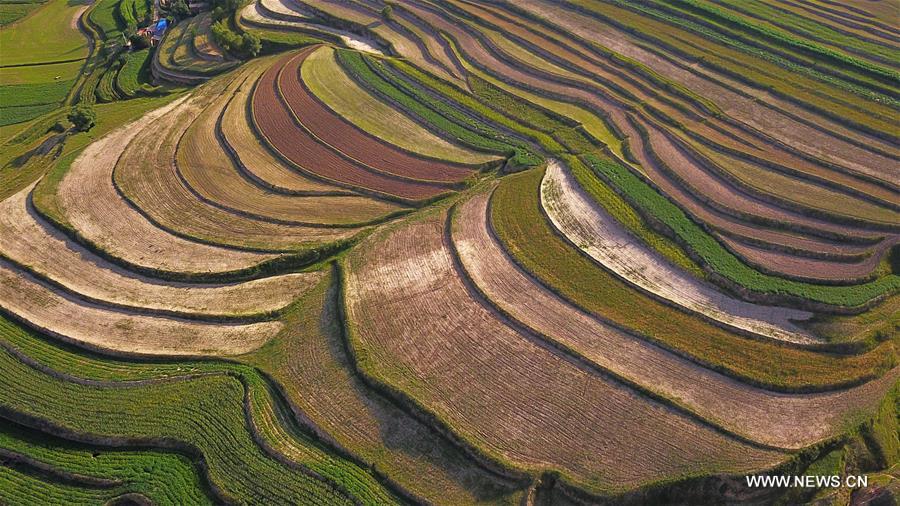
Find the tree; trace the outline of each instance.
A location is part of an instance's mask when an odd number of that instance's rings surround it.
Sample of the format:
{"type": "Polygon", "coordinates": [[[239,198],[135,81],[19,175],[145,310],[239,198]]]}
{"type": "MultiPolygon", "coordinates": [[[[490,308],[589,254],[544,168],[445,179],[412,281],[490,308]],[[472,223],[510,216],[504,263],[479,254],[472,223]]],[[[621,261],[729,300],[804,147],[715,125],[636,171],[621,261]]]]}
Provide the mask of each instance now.
{"type": "Polygon", "coordinates": [[[93,108],[86,104],[80,104],[74,107],[73,107],[68,116],[69,121],[73,123],[77,131],[89,131],[96,123],[96,114],[93,108]]]}
{"type": "Polygon", "coordinates": [[[175,0],[172,4],[170,11],[176,18],[181,19],[187,18],[192,14],[185,0],[175,0]]]}
{"type": "Polygon", "coordinates": [[[261,41],[259,37],[253,33],[245,32],[242,36],[242,52],[249,56],[254,57],[258,55],[261,49],[261,41]]]}

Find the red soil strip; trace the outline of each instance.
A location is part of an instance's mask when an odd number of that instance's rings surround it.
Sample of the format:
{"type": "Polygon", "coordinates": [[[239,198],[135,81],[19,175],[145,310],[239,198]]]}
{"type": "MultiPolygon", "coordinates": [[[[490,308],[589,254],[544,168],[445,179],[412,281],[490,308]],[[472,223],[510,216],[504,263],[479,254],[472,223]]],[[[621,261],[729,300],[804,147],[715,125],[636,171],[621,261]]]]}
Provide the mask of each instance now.
{"type": "Polygon", "coordinates": [[[881,261],[885,252],[891,245],[897,243],[896,239],[883,241],[873,253],[860,262],[844,262],[800,257],[784,252],[764,248],[739,240],[718,234],[716,235],[729,249],[752,265],[763,271],[814,282],[820,281],[849,282],[857,282],[868,278],[881,261]]]}
{"type": "MultiPolygon", "coordinates": [[[[287,55],[265,72],[258,82],[252,98],[252,109],[254,122],[274,149],[305,172],[333,183],[373,192],[384,196],[398,198],[409,201],[419,201],[432,198],[446,191],[446,189],[426,184],[392,178],[367,169],[342,157],[319,142],[302,127],[297,125],[294,118],[278,96],[276,79],[281,69],[295,55],[287,55]]],[[[314,47],[302,51],[308,54],[314,47]]]]}
{"type": "Polygon", "coordinates": [[[300,67],[310,52],[305,52],[297,55],[284,66],[279,80],[279,84],[288,106],[310,131],[320,140],[354,159],[362,161],[374,169],[400,177],[429,181],[438,181],[448,183],[459,182],[471,174],[471,170],[462,166],[416,157],[366,134],[319,102],[301,80],[300,67]]]}

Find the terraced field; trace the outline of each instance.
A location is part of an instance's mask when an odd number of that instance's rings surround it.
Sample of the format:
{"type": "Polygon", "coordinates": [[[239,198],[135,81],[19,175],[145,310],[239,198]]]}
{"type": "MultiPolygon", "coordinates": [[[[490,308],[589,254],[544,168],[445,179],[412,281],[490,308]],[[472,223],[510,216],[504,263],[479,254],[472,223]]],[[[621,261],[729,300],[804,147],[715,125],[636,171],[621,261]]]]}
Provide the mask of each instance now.
{"type": "Polygon", "coordinates": [[[264,0],[191,4],[190,16],[171,5],[140,0],[100,0],[91,4],[0,4],[0,504],[560,504],[892,504],[900,494],[900,143],[900,38],[896,6],[886,1],[738,0],[264,0]],[[861,476],[854,486],[754,487],[744,477],[752,475],[861,476]],[[171,24],[153,48],[130,35],[165,16],[171,24]]]}

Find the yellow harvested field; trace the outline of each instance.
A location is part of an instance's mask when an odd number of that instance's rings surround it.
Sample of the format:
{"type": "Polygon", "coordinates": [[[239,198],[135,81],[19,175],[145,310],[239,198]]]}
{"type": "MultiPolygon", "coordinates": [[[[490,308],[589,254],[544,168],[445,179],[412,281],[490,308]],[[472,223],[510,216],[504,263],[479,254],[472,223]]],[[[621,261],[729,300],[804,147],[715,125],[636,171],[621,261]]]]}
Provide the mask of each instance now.
{"type": "Polygon", "coordinates": [[[304,273],[288,274],[231,284],[189,284],[165,282],[132,273],[97,256],[53,228],[38,215],[28,203],[30,187],[0,203],[0,237],[16,237],[17,241],[0,241],[0,256],[7,258],[84,297],[110,304],[146,310],[218,317],[225,316],[246,316],[272,312],[283,308],[321,278],[321,273],[304,273]]]}
{"type": "Polygon", "coordinates": [[[111,255],[132,264],[152,269],[189,273],[202,272],[221,272],[247,268],[277,257],[277,255],[242,251],[203,244],[176,236],[157,227],[121,198],[112,183],[113,171],[123,148],[142,131],[151,130],[157,120],[178,107],[185,99],[179,99],[166,106],[146,114],[140,120],[122,127],[88,146],[74,162],[58,187],[58,198],[66,217],[79,234],[111,255]]]}
{"type": "Polygon", "coordinates": [[[0,260],[0,309],[10,312],[39,330],[53,336],[89,347],[125,353],[156,355],[236,355],[249,352],[259,347],[276,334],[283,326],[278,321],[246,324],[209,323],[191,320],[139,315],[82,302],[74,298],[59,294],[4,260],[0,260]]]}

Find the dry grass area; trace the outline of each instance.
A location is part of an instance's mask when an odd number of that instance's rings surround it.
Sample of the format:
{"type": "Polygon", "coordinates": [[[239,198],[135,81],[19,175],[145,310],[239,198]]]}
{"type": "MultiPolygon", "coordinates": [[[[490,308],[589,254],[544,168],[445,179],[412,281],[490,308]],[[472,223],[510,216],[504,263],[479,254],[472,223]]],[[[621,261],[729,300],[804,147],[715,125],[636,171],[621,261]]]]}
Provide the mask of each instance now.
{"type": "Polygon", "coordinates": [[[445,213],[437,212],[369,240],[366,248],[349,257],[345,291],[348,315],[352,323],[352,344],[360,369],[394,389],[398,388],[450,426],[468,442],[494,458],[528,470],[558,469],[566,480],[593,491],[612,491],[710,471],[735,472],[772,466],[786,457],[781,453],[752,447],[707,427],[608,378],[591,373],[506,323],[502,317],[480,303],[458,275],[446,240],[445,213]]]}

